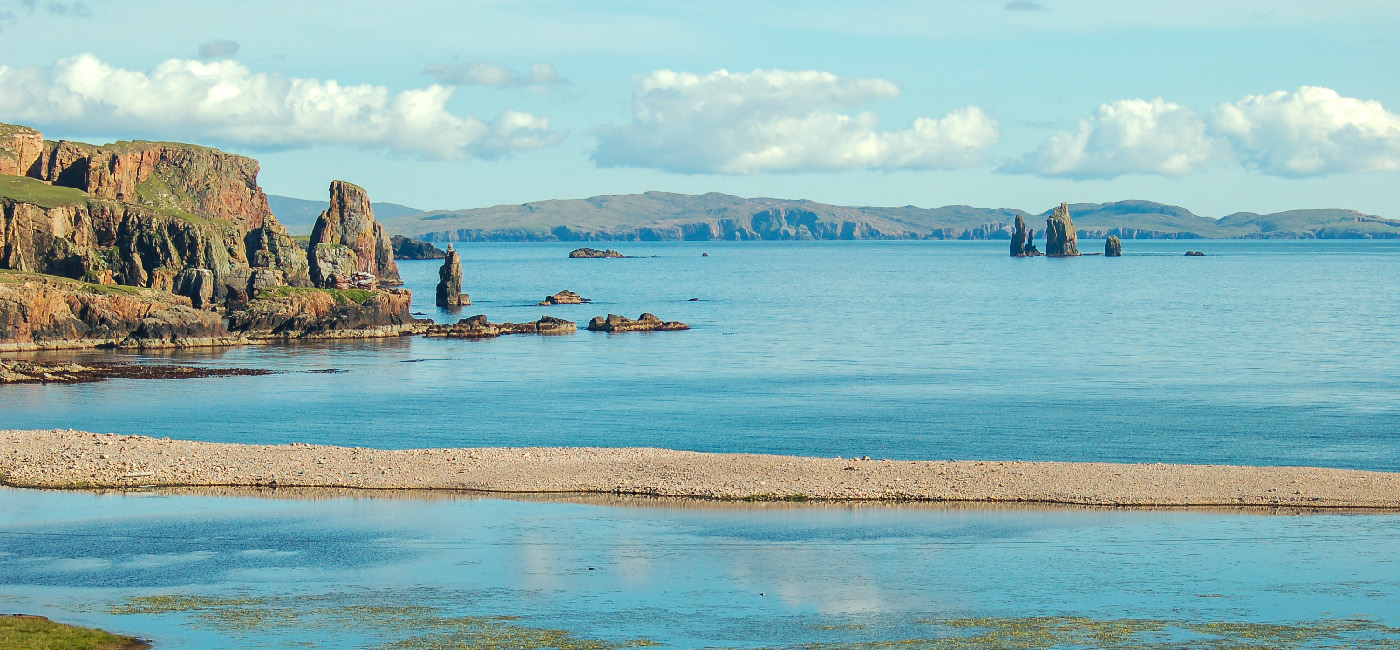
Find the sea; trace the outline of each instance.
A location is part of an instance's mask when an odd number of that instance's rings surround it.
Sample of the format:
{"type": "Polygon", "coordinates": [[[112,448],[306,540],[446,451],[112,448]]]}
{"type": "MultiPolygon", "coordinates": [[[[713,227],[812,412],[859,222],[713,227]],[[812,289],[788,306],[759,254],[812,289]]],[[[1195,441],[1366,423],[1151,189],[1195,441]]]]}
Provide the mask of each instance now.
{"type": "MultiPolygon", "coordinates": [[[[46,353],[29,356],[272,369],[263,376],[0,388],[0,428],[64,428],[222,442],[331,444],[386,448],[469,446],[646,446],[707,451],[905,459],[995,459],[1305,465],[1400,472],[1400,241],[1128,241],[1122,258],[1010,259],[1004,242],[618,242],[625,259],[567,259],[570,244],[461,244],[470,307],[451,313],[432,304],[438,261],[399,262],[421,317],[446,322],[482,313],[496,323],[554,316],[579,322],[578,334],[467,341],[409,337],[149,353],[102,351],[46,353]],[[691,324],[690,331],[610,334],[582,331],[592,316],[644,313],[691,324]],[[566,288],[593,300],[585,305],[540,307],[535,303],[566,288]]],[[[728,503],[644,498],[318,490],[217,490],[40,491],[0,488],[0,612],[24,612],[150,638],[158,649],[347,648],[418,650],[453,648],[780,648],[834,650],[1005,648],[1340,648],[1400,645],[1400,515],[1391,512],[1278,509],[1138,509],[886,503],[728,503]]]]}

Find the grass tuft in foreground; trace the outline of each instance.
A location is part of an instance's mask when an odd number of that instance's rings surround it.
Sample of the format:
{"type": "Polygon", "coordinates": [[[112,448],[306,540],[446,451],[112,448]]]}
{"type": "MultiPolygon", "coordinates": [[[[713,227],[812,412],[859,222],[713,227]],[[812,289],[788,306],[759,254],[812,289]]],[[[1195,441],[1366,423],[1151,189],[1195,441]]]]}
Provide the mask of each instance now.
{"type": "Polygon", "coordinates": [[[11,615],[0,615],[0,648],[7,650],[146,650],[149,645],[135,638],[118,635],[95,629],[72,626],[54,622],[42,617],[11,615]]]}

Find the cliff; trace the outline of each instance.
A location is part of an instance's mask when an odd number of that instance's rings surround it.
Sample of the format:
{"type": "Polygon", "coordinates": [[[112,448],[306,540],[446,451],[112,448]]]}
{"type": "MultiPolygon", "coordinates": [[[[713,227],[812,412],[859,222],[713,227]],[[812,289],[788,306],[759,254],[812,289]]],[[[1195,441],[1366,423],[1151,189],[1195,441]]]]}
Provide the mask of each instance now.
{"type": "Polygon", "coordinates": [[[270,212],[265,195],[255,182],[259,169],[255,160],[199,146],[156,142],[121,142],[99,147],[76,142],[42,142],[42,134],[24,127],[0,124],[0,170],[20,171],[26,175],[0,175],[0,268],[43,273],[96,282],[169,290],[178,289],[176,278],[186,271],[208,270],[213,303],[247,296],[253,280],[309,286],[309,270],[305,255],[270,212]],[[37,153],[32,151],[35,137],[42,145],[37,153]]]}
{"type": "Polygon", "coordinates": [[[330,187],[330,206],[319,217],[311,234],[309,261],[312,281],[318,286],[327,287],[336,285],[335,279],[345,280],[346,271],[374,274],[379,284],[392,285],[402,284],[394,257],[394,250],[389,237],[383,226],[376,221],[368,195],[363,188],[343,181],[333,181],[330,187]]]}
{"type": "Polygon", "coordinates": [[[215,344],[230,341],[230,336],[217,314],[193,308],[188,299],[157,290],[91,284],[63,278],[11,271],[0,271],[0,350],[110,345],[136,347],[174,347],[215,344]]]}

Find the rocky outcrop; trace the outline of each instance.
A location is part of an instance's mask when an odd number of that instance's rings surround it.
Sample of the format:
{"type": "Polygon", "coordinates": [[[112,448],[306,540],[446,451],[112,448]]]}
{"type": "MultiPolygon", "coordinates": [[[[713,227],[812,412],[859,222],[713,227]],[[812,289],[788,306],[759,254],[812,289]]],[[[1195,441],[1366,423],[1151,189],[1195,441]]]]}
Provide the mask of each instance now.
{"type": "Polygon", "coordinates": [[[569,253],[569,257],[575,259],[614,258],[621,258],[626,257],[619,252],[611,249],[602,250],[585,247],[573,250],[569,253]]]}
{"type": "Polygon", "coordinates": [[[1062,203],[1051,216],[1047,218],[1046,239],[1047,237],[1045,255],[1052,257],[1067,257],[1080,255],[1077,245],[1077,232],[1066,203],[1062,203]]]}
{"type": "Polygon", "coordinates": [[[218,314],[193,308],[188,299],[162,291],[126,287],[89,284],[64,278],[0,270],[0,350],[71,348],[106,346],[141,347],[181,347],[231,343],[231,339],[218,314]]]}
{"type": "Polygon", "coordinates": [[[605,317],[594,317],[587,326],[588,331],[614,332],[651,331],[677,331],[690,329],[689,325],[679,322],[666,322],[649,313],[643,313],[638,319],[634,320],[621,316],[609,314],[605,317]]]}
{"type": "Polygon", "coordinates": [[[310,241],[310,274],[313,283],[322,287],[332,286],[331,280],[344,272],[345,252],[317,250],[327,247],[345,247],[354,255],[355,271],[374,275],[378,283],[384,285],[402,285],[394,258],[393,246],[383,226],[375,220],[369,197],[363,188],[343,181],[333,181],[330,187],[330,205],[319,217],[313,229],[310,241]]]}
{"type": "Polygon", "coordinates": [[[584,298],[579,294],[568,290],[564,290],[556,294],[547,297],[536,305],[539,306],[546,306],[566,304],[589,304],[591,300],[584,298]]]}
{"type": "Polygon", "coordinates": [[[24,126],[0,124],[0,175],[27,176],[35,169],[44,150],[44,140],[41,132],[24,126]]]}
{"type": "Polygon", "coordinates": [[[310,271],[310,278],[313,286],[324,288],[348,288],[352,276],[360,271],[360,261],[356,252],[350,247],[341,245],[319,244],[311,248],[311,254],[308,260],[310,271]]]}
{"type": "Polygon", "coordinates": [[[1110,235],[1106,238],[1105,245],[1105,250],[1104,255],[1108,257],[1117,257],[1122,255],[1121,241],[1119,237],[1115,235],[1110,235]]]}
{"type": "Polygon", "coordinates": [[[440,259],[445,258],[445,252],[431,243],[408,238],[400,235],[395,235],[390,238],[395,260],[417,260],[440,259]]]}
{"type": "Polygon", "coordinates": [[[1200,251],[1187,251],[1184,256],[1205,256],[1205,253],[1200,251]]]}
{"type": "Polygon", "coordinates": [[[372,338],[395,336],[421,331],[426,325],[412,317],[410,307],[412,293],[406,290],[335,290],[280,287],[261,293],[228,314],[229,329],[255,339],[372,338]]]}
{"type": "Polygon", "coordinates": [[[1034,245],[1034,229],[1027,229],[1025,219],[1018,215],[1015,219],[1015,224],[1010,246],[1010,257],[1030,257],[1043,255],[1034,245]]]}
{"type": "Polygon", "coordinates": [[[183,379],[230,376],[256,376],[274,374],[272,370],[247,368],[223,368],[135,363],[87,362],[80,364],[69,362],[17,361],[11,362],[0,359],[0,384],[46,383],[87,383],[115,379],[183,379]]]}
{"type": "Polygon", "coordinates": [[[504,323],[496,324],[490,323],[485,315],[477,315],[450,325],[445,324],[430,326],[423,334],[428,337],[457,338],[473,339],[492,338],[504,335],[521,334],[531,334],[552,335],[572,333],[578,331],[575,322],[546,316],[535,322],[529,323],[504,323]]]}
{"type": "MultiPolygon", "coordinates": [[[[254,269],[276,269],[285,283],[301,286],[310,284],[305,255],[271,214],[264,194],[257,184],[258,165],[255,160],[193,145],[146,142],[121,142],[99,147],[66,141],[46,144],[26,173],[30,178],[8,179],[9,195],[0,195],[0,267],[87,280],[174,291],[176,278],[187,269],[205,269],[212,274],[212,302],[245,296],[254,269]]],[[[0,141],[9,133],[21,133],[22,139],[43,136],[29,129],[0,125],[0,141]]],[[[27,146],[16,162],[29,155],[27,146]]]]}
{"type": "Polygon", "coordinates": [[[439,270],[440,280],[436,288],[436,303],[439,307],[452,308],[469,305],[471,301],[467,294],[462,293],[462,272],[459,253],[449,244],[446,250],[443,263],[439,270]]]}

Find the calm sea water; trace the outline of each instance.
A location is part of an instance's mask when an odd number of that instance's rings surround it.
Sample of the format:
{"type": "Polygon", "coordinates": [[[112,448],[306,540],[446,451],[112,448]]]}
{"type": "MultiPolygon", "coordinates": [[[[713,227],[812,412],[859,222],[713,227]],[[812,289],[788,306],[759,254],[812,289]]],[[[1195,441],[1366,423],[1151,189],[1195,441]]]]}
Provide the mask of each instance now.
{"type": "MultiPolygon", "coordinates": [[[[721,506],[660,501],[650,505],[600,505],[559,501],[522,502],[438,494],[435,498],[266,498],[65,493],[0,489],[0,611],[23,611],[154,638],[166,649],[533,647],[529,630],[561,629],[586,639],[610,641],[644,638],[672,647],[795,647],[806,642],[836,645],[969,634],[968,629],[939,629],[936,621],[976,617],[993,627],[1035,624],[1027,616],[1084,617],[1098,621],[1152,619],[1182,623],[1328,624],[1360,618],[1372,625],[1400,626],[1400,531],[1391,515],[1267,516],[1223,513],[858,506],[721,506]],[[515,633],[512,643],[434,644],[434,638],[457,625],[487,635],[515,633]],[[465,626],[442,618],[518,616],[465,626]]],[[[1347,634],[1330,633],[1321,644],[1278,630],[1242,630],[1244,645],[1212,644],[1189,647],[1367,647],[1347,634]]],[[[951,646],[913,643],[874,647],[947,648],[951,646]]],[[[1049,647],[1042,643],[992,647],[1049,647]]],[[[1379,633],[1394,644],[1396,631],[1379,633]]]]}
{"type": "Polygon", "coordinates": [[[569,244],[463,244],[465,287],[476,303],[454,316],[432,306],[437,262],[402,262],[401,270],[423,313],[442,322],[483,312],[493,320],[533,320],[546,313],[579,321],[611,312],[634,317],[645,311],[695,326],[686,333],[507,337],[488,341],[400,340],[241,348],[139,358],[285,370],[273,376],[160,382],[118,381],[76,386],[21,386],[0,388],[0,428],[58,427],[228,442],[307,442],[392,448],[491,445],[641,445],[695,450],[913,459],[967,458],[1315,465],[1400,471],[1400,242],[1128,241],[1123,258],[1009,259],[1004,242],[639,243],[616,245],[636,260],[568,260],[569,244]],[[560,289],[579,291],[594,304],[543,308],[533,304],[560,289]],[[346,373],[310,374],[299,371],[330,367],[346,373]],[[1207,257],[1182,257],[1187,248],[1206,251],[1207,257]]]}

